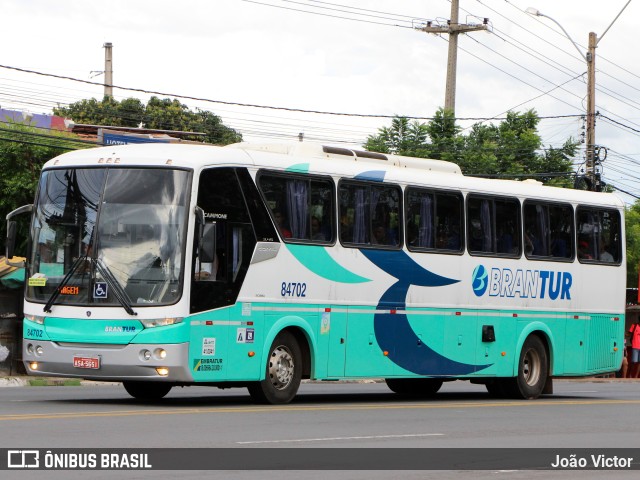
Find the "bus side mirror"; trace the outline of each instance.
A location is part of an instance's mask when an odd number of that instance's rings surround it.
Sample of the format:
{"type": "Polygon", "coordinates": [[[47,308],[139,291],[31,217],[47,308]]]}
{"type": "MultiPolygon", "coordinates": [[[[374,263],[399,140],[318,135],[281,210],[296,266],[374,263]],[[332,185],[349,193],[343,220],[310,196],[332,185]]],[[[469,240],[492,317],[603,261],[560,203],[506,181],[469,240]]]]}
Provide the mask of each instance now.
{"type": "Polygon", "coordinates": [[[7,224],[7,229],[6,252],[6,258],[11,259],[14,255],[16,236],[17,229],[17,225],[15,221],[8,221],[7,224]]]}
{"type": "Polygon", "coordinates": [[[17,231],[17,226],[16,222],[10,219],[17,215],[25,213],[31,213],[33,210],[33,204],[28,204],[20,207],[7,214],[6,218],[7,222],[6,260],[7,264],[17,267],[25,267],[25,261],[17,262],[11,262],[11,258],[13,258],[15,251],[15,246],[17,231]]]}
{"type": "Polygon", "coordinates": [[[210,263],[214,262],[216,249],[216,222],[210,223],[204,225],[200,246],[199,256],[200,262],[205,263],[210,263]]]}

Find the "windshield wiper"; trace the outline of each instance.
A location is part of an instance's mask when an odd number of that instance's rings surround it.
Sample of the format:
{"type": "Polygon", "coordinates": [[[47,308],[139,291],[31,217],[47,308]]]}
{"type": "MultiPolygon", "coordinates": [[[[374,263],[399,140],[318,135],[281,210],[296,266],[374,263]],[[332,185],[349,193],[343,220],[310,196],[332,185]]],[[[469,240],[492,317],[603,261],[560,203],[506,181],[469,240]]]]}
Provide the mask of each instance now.
{"type": "Polygon", "coordinates": [[[74,262],[69,270],[59,285],[54,291],[47,302],[44,307],[44,313],[51,313],[51,308],[57,298],[60,294],[62,289],[69,281],[75,272],[82,263],[88,259],[88,255],[84,255],[77,258],[74,262]]]}
{"type": "Polygon", "coordinates": [[[135,316],[138,314],[131,308],[131,301],[123,288],[107,267],[103,265],[99,259],[92,259],[92,262],[98,271],[108,284],[114,291],[116,298],[129,315],[135,316]]]}

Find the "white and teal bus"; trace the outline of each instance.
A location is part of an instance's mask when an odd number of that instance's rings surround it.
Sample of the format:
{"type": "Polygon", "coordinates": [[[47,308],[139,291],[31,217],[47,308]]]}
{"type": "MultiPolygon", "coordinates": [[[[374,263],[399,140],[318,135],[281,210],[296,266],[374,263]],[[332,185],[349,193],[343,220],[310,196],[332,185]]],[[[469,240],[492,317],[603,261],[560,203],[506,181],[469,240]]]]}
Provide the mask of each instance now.
{"type": "Polygon", "coordinates": [[[34,203],[8,214],[8,257],[13,255],[15,215],[32,212],[25,281],[23,358],[28,374],[122,382],[129,395],[143,399],[163,398],[173,386],[247,387],[254,400],[275,404],[292,401],[302,380],[384,379],[392,391],[405,395],[432,396],[446,380],[462,379],[484,384],[491,395],[529,398],[552,392],[552,378],[599,375],[618,370],[622,360],[626,279],[623,204],[615,195],[546,187],[537,182],[468,178],[452,163],[298,143],[289,145],[240,144],[224,147],[185,145],[128,145],[73,151],[49,161],[44,167],[34,203]]]}

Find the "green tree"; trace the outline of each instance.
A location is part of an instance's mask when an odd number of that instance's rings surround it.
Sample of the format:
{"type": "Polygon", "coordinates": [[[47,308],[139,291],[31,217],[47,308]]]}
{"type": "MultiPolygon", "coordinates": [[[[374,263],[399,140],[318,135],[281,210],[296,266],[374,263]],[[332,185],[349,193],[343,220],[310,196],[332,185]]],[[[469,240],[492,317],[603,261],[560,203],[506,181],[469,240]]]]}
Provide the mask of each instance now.
{"type": "MultiPolygon", "coordinates": [[[[33,203],[36,188],[41,169],[45,162],[66,151],[90,146],[74,138],[70,134],[53,130],[45,134],[41,129],[10,121],[0,127],[0,187],[0,219],[0,238],[6,239],[6,224],[4,220],[8,213],[20,206],[33,203]]],[[[19,222],[18,239],[26,239],[27,221],[19,222]]],[[[24,248],[17,250],[24,253],[24,248]]]]}
{"type": "Polygon", "coordinates": [[[155,96],[150,98],[146,105],[136,98],[130,98],[118,101],[106,96],[101,102],[95,99],[83,100],[72,104],[67,107],[54,108],[54,114],[72,119],[77,123],[82,123],[109,126],[137,127],[141,124],[145,127],[151,129],[184,131],[205,133],[204,142],[224,145],[241,141],[242,137],[238,132],[224,125],[218,116],[209,111],[197,109],[193,111],[176,99],[161,99],[155,96]]]}
{"type": "Polygon", "coordinates": [[[390,128],[385,127],[379,128],[379,135],[368,137],[365,147],[368,150],[383,153],[411,156],[425,157],[427,152],[424,150],[428,137],[427,126],[417,121],[410,122],[406,117],[396,117],[392,120],[390,128]]]}
{"type": "Polygon", "coordinates": [[[541,155],[542,142],[537,130],[539,119],[535,111],[530,110],[523,113],[509,112],[504,120],[497,125],[481,123],[474,124],[469,130],[467,134],[463,134],[451,111],[439,109],[432,120],[426,124],[415,121],[410,123],[405,117],[394,117],[390,127],[380,128],[377,135],[369,136],[364,146],[367,150],[446,160],[457,163],[465,174],[470,175],[502,176],[521,179],[536,177],[547,183],[559,186],[571,186],[572,158],[577,152],[578,143],[569,137],[561,148],[548,148],[541,155]]]}
{"type": "Polygon", "coordinates": [[[638,280],[640,256],[640,200],[637,200],[634,204],[626,209],[625,217],[627,268],[627,288],[634,288],[638,286],[638,280]]]}
{"type": "Polygon", "coordinates": [[[434,117],[426,126],[426,130],[431,141],[430,145],[425,150],[427,156],[435,159],[451,161],[459,164],[464,141],[459,135],[461,128],[456,124],[454,112],[440,108],[437,111],[434,117]]]}

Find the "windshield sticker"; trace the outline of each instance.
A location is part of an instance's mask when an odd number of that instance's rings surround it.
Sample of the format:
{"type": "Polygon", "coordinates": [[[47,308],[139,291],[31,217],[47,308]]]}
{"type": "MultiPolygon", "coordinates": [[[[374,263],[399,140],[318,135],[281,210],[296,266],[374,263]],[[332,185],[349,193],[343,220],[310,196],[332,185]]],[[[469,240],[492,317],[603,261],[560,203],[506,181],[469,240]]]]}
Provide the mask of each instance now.
{"type": "Polygon", "coordinates": [[[37,273],[28,279],[28,286],[34,287],[39,286],[46,286],[46,283],[47,279],[45,275],[41,273],[37,273]]]}
{"type": "Polygon", "coordinates": [[[108,286],[106,282],[97,282],[94,284],[93,291],[93,299],[107,298],[108,286]]]}

